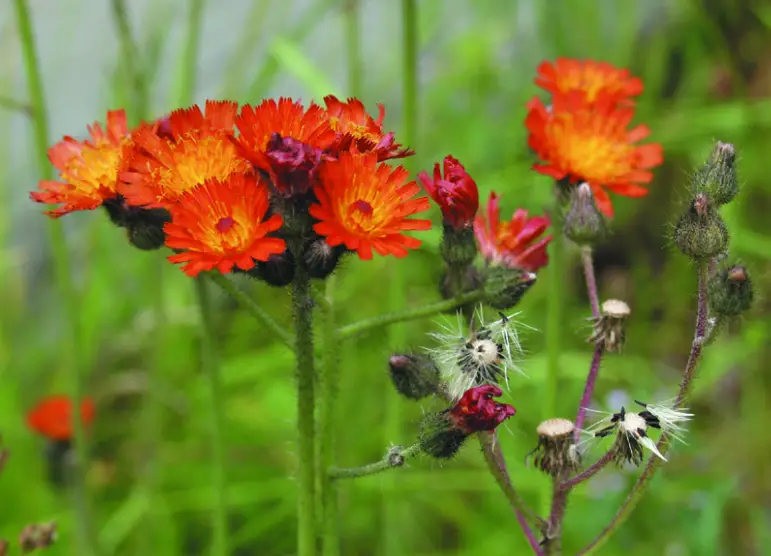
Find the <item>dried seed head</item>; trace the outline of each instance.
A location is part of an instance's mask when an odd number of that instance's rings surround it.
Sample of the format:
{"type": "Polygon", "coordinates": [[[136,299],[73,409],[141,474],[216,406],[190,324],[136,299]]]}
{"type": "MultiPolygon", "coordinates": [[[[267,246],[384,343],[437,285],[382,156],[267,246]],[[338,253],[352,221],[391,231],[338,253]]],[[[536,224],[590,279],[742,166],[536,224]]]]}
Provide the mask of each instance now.
{"type": "Polygon", "coordinates": [[[606,351],[613,353],[620,352],[625,340],[625,331],[624,326],[626,318],[630,315],[630,310],[628,305],[624,301],[612,299],[605,301],[602,305],[600,317],[593,319],[594,325],[592,335],[588,338],[588,342],[603,346],[606,351]]]}
{"type": "Polygon", "coordinates": [[[646,409],[639,414],[646,419],[648,426],[659,429],[664,433],[672,437],[682,443],[685,443],[684,436],[687,431],[682,424],[688,422],[693,418],[694,414],[688,413],[688,408],[677,408],[672,404],[673,400],[659,404],[651,404],[642,402],[635,400],[636,403],[646,409]]]}
{"type": "Polygon", "coordinates": [[[38,549],[47,548],[54,544],[57,537],[56,522],[48,522],[50,523],[34,524],[26,526],[22,531],[19,538],[19,543],[22,553],[28,553],[38,549]]]}
{"type": "Polygon", "coordinates": [[[566,472],[575,471],[580,466],[580,456],[573,439],[575,426],[572,421],[560,418],[553,418],[542,422],[536,427],[539,439],[537,447],[533,451],[535,465],[546,474],[556,477],[566,472]]]}
{"type": "Polygon", "coordinates": [[[453,327],[448,324],[443,325],[444,332],[429,334],[439,342],[436,347],[427,350],[439,366],[442,376],[446,380],[448,392],[452,400],[458,400],[469,389],[486,384],[508,383],[509,371],[522,372],[515,361],[521,354],[518,334],[512,318],[517,315],[506,316],[500,313],[500,319],[489,323],[484,323],[481,308],[474,314],[474,321],[467,327],[459,314],[453,327]]]}

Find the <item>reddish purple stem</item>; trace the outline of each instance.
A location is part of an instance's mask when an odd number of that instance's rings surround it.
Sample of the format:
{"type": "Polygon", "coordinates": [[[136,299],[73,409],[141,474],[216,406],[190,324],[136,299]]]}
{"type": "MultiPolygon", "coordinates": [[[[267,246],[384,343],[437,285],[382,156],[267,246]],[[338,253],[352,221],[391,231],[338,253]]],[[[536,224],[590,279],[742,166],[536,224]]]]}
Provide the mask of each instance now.
{"type": "Polygon", "coordinates": [[[592,314],[594,318],[598,318],[600,315],[600,308],[596,280],[594,271],[592,251],[591,247],[586,246],[581,249],[581,257],[583,265],[587,288],[592,314]]]}
{"type": "Polygon", "coordinates": [[[560,485],[560,489],[566,491],[571,489],[577,485],[589,479],[605,467],[613,458],[614,453],[613,450],[609,450],[597,461],[581,473],[572,478],[565,481],[560,485]]]}
{"type": "Polygon", "coordinates": [[[533,551],[536,556],[543,556],[543,551],[540,545],[524,514],[517,509],[515,510],[516,517],[533,551]]]}
{"type": "Polygon", "coordinates": [[[595,346],[590,368],[576,418],[575,422],[574,439],[575,443],[579,443],[580,431],[586,416],[587,409],[591,401],[598,376],[599,370],[604,352],[604,346],[602,342],[598,342],[595,346]]]}

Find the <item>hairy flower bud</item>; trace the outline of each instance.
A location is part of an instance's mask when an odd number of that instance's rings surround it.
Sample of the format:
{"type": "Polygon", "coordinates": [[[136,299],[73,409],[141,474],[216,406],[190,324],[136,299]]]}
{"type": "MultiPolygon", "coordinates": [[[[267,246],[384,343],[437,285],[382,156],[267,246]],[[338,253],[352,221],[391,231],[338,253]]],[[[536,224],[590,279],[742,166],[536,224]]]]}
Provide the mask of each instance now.
{"type": "Polygon", "coordinates": [[[563,229],[566,236],[577,244],[593,245],[602,240],[608,234],[604,218],[597,209],[590,187],[588,183],[582,183],[572,191],[569,211],[565,218],[563,229]]]}
{"type": "Polygon", "coordinates": [[[168,210],[160,208],[148,209],[130,205],[122,195],[117,196],[104,202],[103,205],[112,223],[119,227],[126,229],[128,238],[132,245],[142,250],[155,250],[161,248],[165,242],[164,224],[172,220],[168,210]]]}
{"type": "MultiPolygon", "coordinates": [[[[283,253],[270,255],[267,261],[257,263],[256,267],[256,275],[270,286],[283,287],[291,283],[294,277],[295,267],[295,261],[293,253],[288,247],[283,253]]],[[[250,275],[255,275],[250,270],[250,275]]]]}
{"type": "Polygon", "coordinates": [[[559,476],[566,472],[571,472],[577,470],[580,464],[580,457],[576,446],[573,440],[575,426],[572,421],[560,418],[554,418],[541,422],[537,427],[538,445],[530,454],[534,454],[534,463],[543,472],[553,477],[559,476]]]}
{"type": "Polygon", "coordinates": [[[340,245],[333,247],[328,244],[324,239],[320,238],[308,244],[303,255],[306,267],[311,278],[324,279],[331,275],[337,267],[341,257],[346,251],[345,245],[340,245]]]}
{"type": "Polygon", "coordinates": [[[594,326],[592,334],[587,341],[596,345],[601,344],[607,352],[614,353],[620,352],[625,340],[625,331],[624,327],[626,318],[630,315],[630,307],[624,301],[611,299],[606,301],[602,304],[600,316],[594,319],[594,326]]]}
{"type": "Polygon", "coordinates": [[[717,205],[728,204],[738,193],[739,188],[735,164],[735,147],[730,143],[717,142],[705,165],[695,173],[692,179],[694,188],[697,193],[704,193],[717,205]]]}
{"type": "Polygon", "coordinates": [[[442,256],[448,267],[462,269],[471,265],[477,254],[477,246],[473,227],[466,227],[458,229],[446,224],[443,226],[443,240],[440,248],[442,256]]]}
{"type": "Polygon", "coordinates": [[[754,295],[752,284],[747,270],[744,266],[734,265],[721,270],[713,276],[709,282],[708,288],[710,309],[716,314],[722,316],[736,316],[748,310],[752,303],[754,295]]]}
{"type": "Polygon", "coordinates": [[[537,281],[534,273],[515,268],[510,268],[502,266],[492,266],[487,269],[484,282],[484,287],[486,294],[486,303],[496,309],[507,309],[515,306],[529,289],[537,281]]]}
{"type": "Polygon", "coordinates": [[[724,251],[728,243],[728,231],[726,226],[715,206],[711,205],[709,197],[703,193],[698,193],[675,226],[673,239],[678,248],[687,256],[698,261],[715,256],[724,251]]]}
{"type": "Polygon", "coordinates": [[[408,398],[418,400],[436,393],[440,380],[440,370],[432,358],[426,355],[414,354],[395,354],[390,357],[389,362],[390,373],[394,386],[399,393],[408,398]]]}

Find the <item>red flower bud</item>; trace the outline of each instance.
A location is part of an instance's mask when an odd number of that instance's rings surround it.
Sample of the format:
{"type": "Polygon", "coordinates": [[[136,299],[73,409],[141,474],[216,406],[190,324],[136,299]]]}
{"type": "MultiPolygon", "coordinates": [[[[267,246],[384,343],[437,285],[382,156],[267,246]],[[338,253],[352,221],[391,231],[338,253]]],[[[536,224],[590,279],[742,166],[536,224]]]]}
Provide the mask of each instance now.
{"type": "MultiPolygon", "coordinates": [[[[51,440],[69,440],[73,437],[72,404],[67,396],[50,396],[40,401],[27,415],[27,422],[30,428],[51,440]]],[[[81,422],[86,426],[93,421],[95,414],[94,403],[90,398],[82,399],[80,415],[81,422]]]]}
{"type": "Polygon", "coordinates": [[[459,161],[448,154],[443,161],[444,178],[442,178],[439,163],[435,164],[434,169],[433,180],[425,170],[418,174],[418,178],[430,196],[441,208],[445,224],[457,230],[471,226],[478,210],[479,200],[477,185],[459,161]]]}

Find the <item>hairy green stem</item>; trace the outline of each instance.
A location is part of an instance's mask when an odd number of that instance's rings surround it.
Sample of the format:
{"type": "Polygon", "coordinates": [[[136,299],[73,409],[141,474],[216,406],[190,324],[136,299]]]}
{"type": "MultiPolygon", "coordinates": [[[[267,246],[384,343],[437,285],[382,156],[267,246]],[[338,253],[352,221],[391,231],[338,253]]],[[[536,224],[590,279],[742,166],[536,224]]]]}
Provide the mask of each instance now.
{"type": "Polygon", "coordinates": [[[340,552],[338,505],[338,491],[327,471],[333,466],[336,452],[336,426],[337,422],[335,409],[339,390],[339,379],[338,342],[335,324],[334,290],[337,278],[333,275],[327,278],[325,291],[318,304],[321,321],[321,354],[322,370],[319,381],[319,417],[318,445],[319,458],[317,464],[317,481],[321,503],[321,531],[323,552],[324,556],[337,556],[340,552]]]}
{"type": "Polygon", "coordinates": [[[295,340],[293,335],[279,324],[257,303],[234,283],[219,272],[213,272],[208,274],[208,278],[221,288],[245,309],[270,332],[285,345],[291,348],[295,347],[295,340]]]}
{"type": "Polygon", "coordinates": [[[298,241],[292,247],[296,261],[295,273],[291,287],[292,302],[295,327],[295,346],[297,393],[297,434],[299,467],[298,474],[298,556],[312,556],[316,555],[317,523],[315,491],[316,456],[315,449],[315,382],[313,332],[312,320],[313,302],[310,290],[310,279],[304,261],[302,245],[298,241]]]}
{"type": "Polygon", "coordinates": [[[0,96],[0,108],[4,108],[9,110],[21,112],[29,116],[34,118],[35,112],[31,104],[27,103],[8,97],[0,96]]]}
{"type": "MultiPolygon", "coordinates": [[[[699,266],[698,275],[698,302],[695,332],[689,356],[674,406],[676,408],[682,405],[690,389],[708,332],[709,311],[707,290],[708,276],[708,265],[703,263],[699,266]]],[[[611,521],[590,544],[581,551],[578,555],[591,554],[603,546],[614,532],[626,521],[642,497],[655,473],[661,465],[661,460],[657,457],[652,455],[649,459],[647,466],[633,487],[630,493],[611,521]]],[[[666,455],[670,444],[670,439],[668,435],[662,434],[657,446],[661,454],[666,455]]]]}
{"type": "MultiPolygon", "coordinates": [[[[69,333],[69,337],[59,352],[58,360],[62,361],[69,380],[69,392],[70,402],[74,408],[80,408],[83,396],[80,370],[84,352],[82,325],[80,319],[80,296],[73,277],[63,229],[58,222],[51,220],[48,224],[49,241],[53,260],[54,272],[60,299],[64,300],[66,320],[64,327],[69,333]]],[[[39,175],[44,179],[51,179],[53,175],[52,168],[47,158],[48,144],[48,122],[43,83],[41,77],[31,18],[26,0],[14,0],[14,4],[29,95],[34,115],[33,121],[34,143],[39,175]]],[[[85,556],[99,553],[99,548],[91,522],[90,506],[85,483],[85,474],[88,452],[88,445],[81,419],[77,418],[73,420],[73,461],[71,477],[76,497],[82,502],[76,506],[76,520],[82,552],[85,556]]]]}
{"type": "Polygon", "coordinates": [[[212,552],[213,556],[225,556],[229,554],[226,492],[227,486],[223,415],[223,394],[215,344],[210,293],[204,276],[200,276],[194,280],[201,319],[201,366],[209,387],[209,406],[211,433],[211,485],[214,495],[212,514],[212,527],[213,531],[212,552]]]}
{"type": "MultiPolygon", "coordinates": [[[[506,497],[514,511],[521,514],[525,519],[525,523],[531,524],[537,529],[542,528],[544,522],[528,505],[513,486],[498,444],[497,434],[481,432],[477,434],[483,455],[488,468],[506,497]]],[[[527,538],[534,537],[532,530],[528,527],[522,527],[527,538]]]]}
{"type": "MultiPolygon", "coordinates": [[[[362,320],[340,327],[338,333],[340,339],[348,339],[372,330],[394,324],[436,315],[470,303],[475,303],[483,301],[487,295],[482,289],[461,294],[453,298],[432,303],[428,305],[413,307],[403,310],[362,320]]],[[[399,290],[399,295],[403,295],[402,290],[399,290]]]]}
{"type": "Polygon", "coordinates": [[[420,444],[415,444],[405,448],[397,447],[390,449],[384,457],[380,461],[360,467],[352,468],[340,468],[330,467],[328,470],[328,477],[333,480],[356,478],[379,473],[388,470],[403,466],[406,459],[419,455],[421,451],[420,444]]]}

